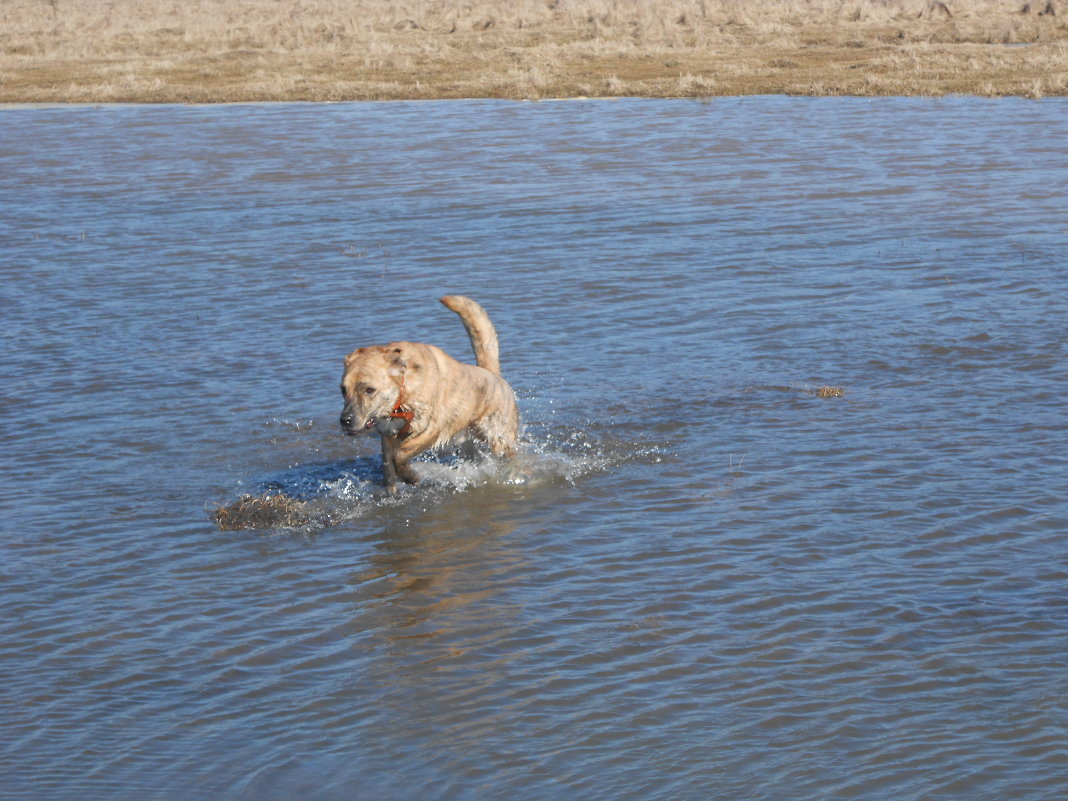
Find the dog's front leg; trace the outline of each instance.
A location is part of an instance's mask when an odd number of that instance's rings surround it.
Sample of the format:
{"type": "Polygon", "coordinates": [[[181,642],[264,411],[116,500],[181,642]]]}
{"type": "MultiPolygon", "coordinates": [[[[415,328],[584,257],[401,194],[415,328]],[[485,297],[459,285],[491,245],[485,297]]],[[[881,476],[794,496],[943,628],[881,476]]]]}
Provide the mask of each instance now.
{"type": "Polygon", "coordinates": [[[403,452],[399,446],[402,440],[396,437],[381,436],[384,485],[390,494],[395,494],[397,485],[399,479],[409,484],[415,484],[419,483],[419,477],[410,465],[411,453],[403,452]]]}
{"type": "Polygon", "coordinates": [[[396,492],[397,479],[396,458],[396,443],[393,437],[381,436],[383,470],[384,486],[391,495],[396,492]]]}
{"type": "Polygon", "coordinates": [[[401,449],[398,449],[394,457],[395,475],[400,477],[405,482],[413,485],[419,483],[419,477],[410,465],[410,461],[412,454],[408,453],[401,449]]]}

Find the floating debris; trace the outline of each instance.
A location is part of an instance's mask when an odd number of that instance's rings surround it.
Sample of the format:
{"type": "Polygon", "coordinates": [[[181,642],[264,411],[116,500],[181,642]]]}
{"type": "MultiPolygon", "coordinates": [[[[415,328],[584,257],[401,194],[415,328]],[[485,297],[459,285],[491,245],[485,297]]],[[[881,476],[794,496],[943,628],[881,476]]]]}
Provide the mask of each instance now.
{"type": "Polygon", "coordinates": [[[256,529],[299,526],[310,522],[306,510],[307,504],[283,494],[272,494],[256,496],[246,494],[227,506],[216,507],[211,516],[222,530],[256,529]]]}
{"type": "Polygon", "coordinates": [[[799,393],[821,398],[842,397],[846,394],[844,387],[829,385],[821,385],[817,387],[808,384],[800,385],[769,385],[745,387],[742,391],[746,393],[765,391],[771,391],[789,393],[799,393]]]}

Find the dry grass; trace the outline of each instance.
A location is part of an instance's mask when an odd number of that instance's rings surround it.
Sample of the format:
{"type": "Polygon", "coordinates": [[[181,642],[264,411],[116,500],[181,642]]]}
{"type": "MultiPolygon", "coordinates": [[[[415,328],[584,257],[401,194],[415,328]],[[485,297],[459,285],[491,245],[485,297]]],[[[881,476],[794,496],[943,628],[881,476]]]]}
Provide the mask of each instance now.
{"type": "Polygon", "coordinates": [[[775,93],[821,95],[1068,94],[1068,0],[603,0],[84,0],[0,0],[0,102],[198,102],[476,97],[536,98],[570,96],[704,96],[775,93]]]}

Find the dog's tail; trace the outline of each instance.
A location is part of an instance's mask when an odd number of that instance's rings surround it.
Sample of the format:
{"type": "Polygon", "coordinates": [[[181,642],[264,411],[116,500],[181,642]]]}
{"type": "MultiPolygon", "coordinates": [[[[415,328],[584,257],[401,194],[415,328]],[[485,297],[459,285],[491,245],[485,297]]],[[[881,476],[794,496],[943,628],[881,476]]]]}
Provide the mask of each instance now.
{"type": "Polygon", "coordinates": [[[498,338],[494,327],[484,309],[476,302],[464,296],[452,295],[440,298],[440,302],[459,316],[469,336],[477,364],[499,376],[500,372],[498,338]]]}

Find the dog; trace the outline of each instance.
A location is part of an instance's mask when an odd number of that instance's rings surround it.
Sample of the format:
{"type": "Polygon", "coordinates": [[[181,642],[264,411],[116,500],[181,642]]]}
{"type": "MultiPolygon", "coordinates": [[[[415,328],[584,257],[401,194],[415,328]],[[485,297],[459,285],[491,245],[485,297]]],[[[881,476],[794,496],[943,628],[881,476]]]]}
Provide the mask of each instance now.
{"type": "Polygon", "coordinates": [[[495,456],[510,459],[517,453],[519,414],[513,390],[500,374],[498,335],[483,307],[469,298],[450,294],[439,301],[460,317],[469,337],[477,365],[459,362],[434,345],[403,341],[381,346],[361,347],[346,356],[341,386],[345,406],[340,416],[341,431],[350,436],[374,430],[381,438],[384,486],[391,495],[397,491],[398,478],[411,485],[420,481],[410,463],[415,455],[468,436],[486,443],[495,456]]]}

